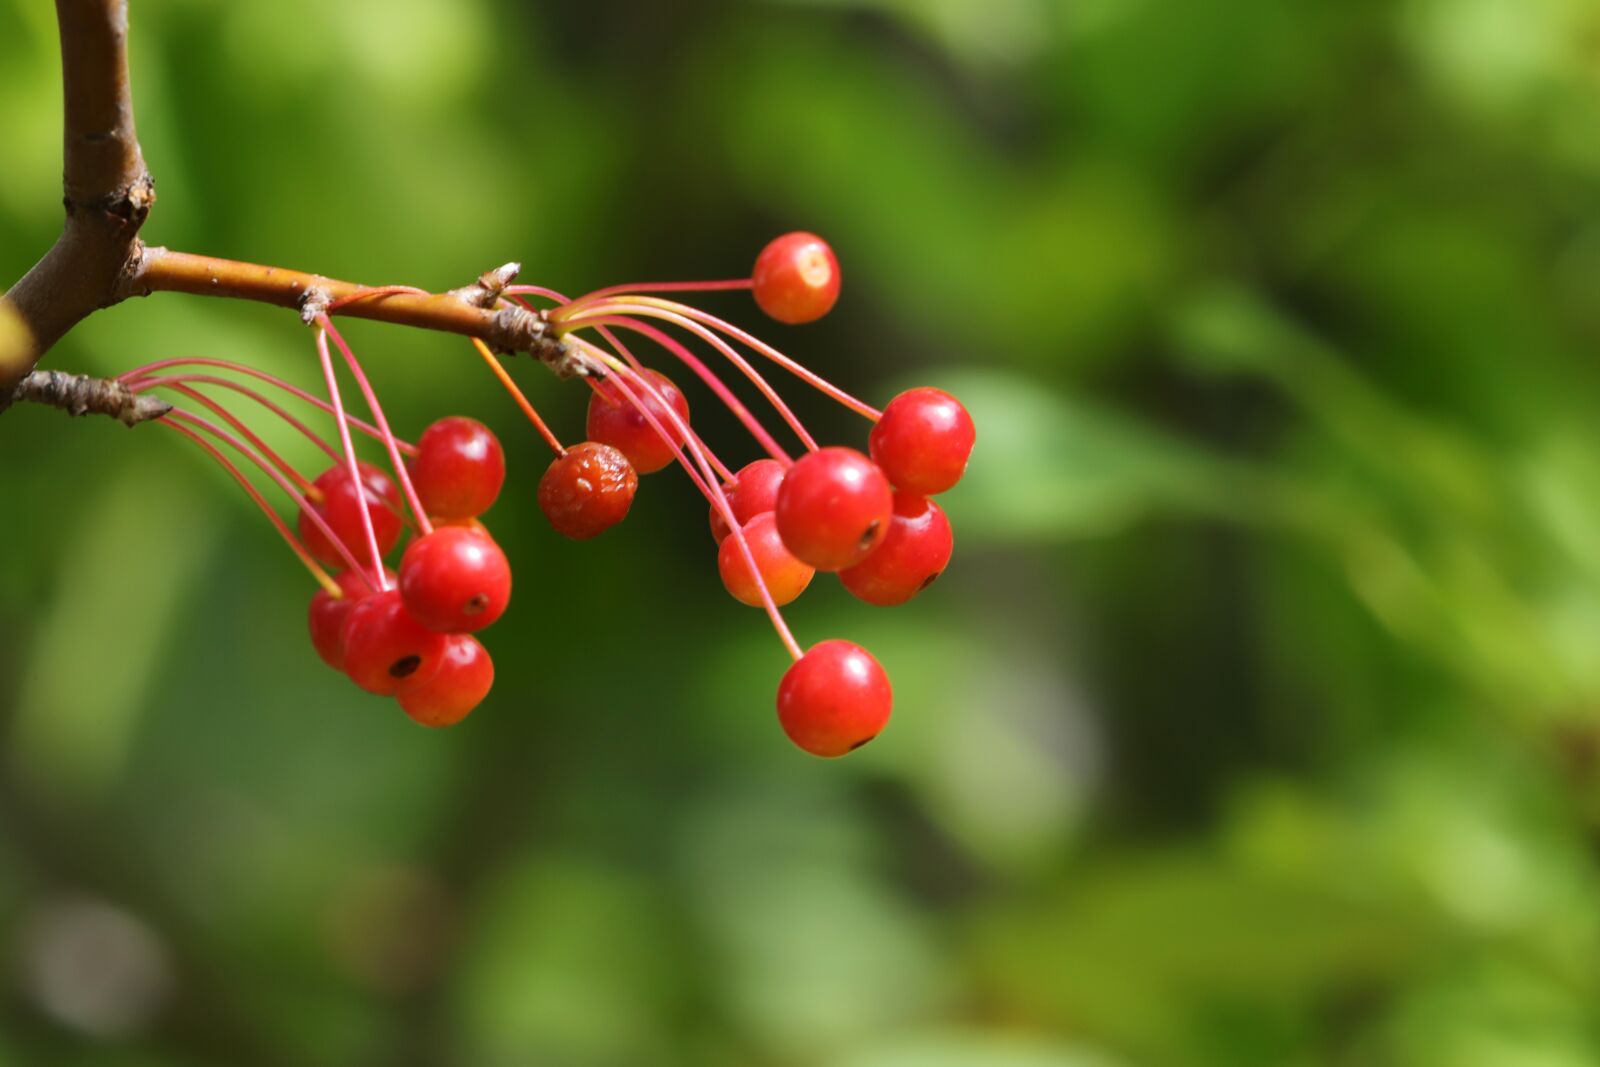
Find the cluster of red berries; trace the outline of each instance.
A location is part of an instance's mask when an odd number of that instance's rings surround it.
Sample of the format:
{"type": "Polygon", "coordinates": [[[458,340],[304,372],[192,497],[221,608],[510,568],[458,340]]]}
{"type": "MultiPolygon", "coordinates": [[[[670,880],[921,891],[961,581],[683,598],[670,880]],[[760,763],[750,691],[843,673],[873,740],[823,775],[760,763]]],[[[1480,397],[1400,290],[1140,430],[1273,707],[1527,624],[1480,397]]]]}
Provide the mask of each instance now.
{"type": "MultiPolygon", "coordinates": [[[[950,394],[925,386],[899,394],[882,412],[869,437],[870,457],[847,447],[816,447],[792,463],[770,458],[751,461],[721,485],[723,500],[712,500],[709,516],[721,579],[730,594],[745,605],[782,607],[799,598],[818,570],[837,573],[846,589],[862,601],[884,606],[906,603],[943,573],[953,551],[953,532],[945,511],[929,498],[954,486],[964,473],[976,433],[967,410],[950,394]]],[[[664,469],[688,441],[689,409],[683,394],[669,378],[654,369],[639,373],[640,396],[630,403],[610,379],[595,386],[585,423],[589,440],[552,464],[540,486],[539,503],[554,528],[574,538],[590,538],[625,517],[638,486],[638,474],[664,469]]],[[[893,692],[884,669],[865,649],[846,641],[831,639],[801,654],[782,679],[778,695],[779,722],[796,745],[817,755],[838,757],[878,735],[890,716],[893,692]]],[[[815,236],[797,232],[770,243],[758,259],[752,281],[754,299],[771,316],[792,325],[816,320],[832,308],[839,292],[839,271],[831,249],[815,236]]]]}
{"type": "Polygon", "coordinates": [[[404,526],[400,492],[386,473],[371,464],[358,463],[359,489],[345,464],[329,468],[314,482],[315,496],[301,512],[298,529],[306,547],[320,564],[336,573],[340,597],[320,589],[310,602],[309,625],[312,642],[320,658],[368,692],[394,696],[410,718],[435,727],[459,721],[487,696],[494,679],[493,659],[473,635],[496,621],[508,607],[512,571],[507,558],[478,518],[498,497],[506,475],[503,448],[487,427],[467,417],[449,417],[435,422],[423,433],[407,473],[434,526],[406,546],[398,574],[343,567],[358,554],[369,529],[381,555],[387,556],[399,542],[404,526]]]}
{"type": "MultiPolygon", "coordinates": [[[[951,523],[933,498],[961,479],[976,437],[972,420],[957,399],[933,387],[904,391],[878,412],[748,333],[702,310],[648,293],[748,289],[766,314],[789,325],[814,321],[830,311],[840,293],[840,270],[831,248],[815,235],[792,232],[764,248],[749,279],[609,287],[572,300],[543,287],[504,285],[492,298],[540,314],[561,346],[564,360],[590,387],[585,441],[567,449],[547,426],[499,360],[480,340],[472,343],[555,454],[538,487],[538,505],[554,529],[575,540],[595,537],[628,515],[640,478],[677,462],[708,502],[720,578],[736,600],[764,608],[793,659],[777,690],[781,727],[802,750],[821,756],[841,756],[877,736],[890,716],[893,693],[886,673],[870,652],[845,640],[827,640],[802,651],[779,611],[808,588],[817,571],[835,572],[851,595],[874,605],[904,604],[944,572],[953,551],[951,523]],[[641,336],[676,356],[727,406],[768,454],[736,471],[724,464],[691,427],[688,400],[671,378],[645,366],[616,338],[619,330],[641,336]],[[820,445],[735,344],[763,356],[872,422],[867,452],[820,445]],[[661,325],[676,326],[726,357],[776,410],[806,450],[794,460],[711,369],[661,325]],[[552,308],[536,309],[529,299],[551,300],[552,308]]],[[[240,435],[176,404],[163,423],[197,443],[239,480],[323,587],[312,599],[307,620],[316,653],[366,691],[395,697],[410,718],[433,727],[458,722],[483,700],[494,682],[493,661],[475,636],[505,612],[511,594],[511,566],[480,518],[499,496],[506,476],[504,450],[489,429],[467,417],[449,417],[430,425],[414,447],[394,437],[360,363],[331,320],[339,301],[313,312],[327,399],[246,366],[202,359],[165,360],[122,376],[132,390],[167,388],[210,409],[240,435]],[[322,448],[335,464],[309,482],[200,385],[224,387],[269,409],[322,448]],[[334,416],[342,449],[334,448],[250,384],[168,367],[197,363],[230,369],[288,392],[334,416]],[[296,536],[216,443],[236,450],[300,506],[296,536]],[[341,397],[329,339],[337,346],[377,425],[350,418],[341,397]],[[356,460],[352,427],[383,442],[390,470],[356,460]],[[409,527],[415,532],[394,572],[384,564],[409,527]]],[[[401,287],[357,292],[343,300],[380,299],[401,287]]]]}

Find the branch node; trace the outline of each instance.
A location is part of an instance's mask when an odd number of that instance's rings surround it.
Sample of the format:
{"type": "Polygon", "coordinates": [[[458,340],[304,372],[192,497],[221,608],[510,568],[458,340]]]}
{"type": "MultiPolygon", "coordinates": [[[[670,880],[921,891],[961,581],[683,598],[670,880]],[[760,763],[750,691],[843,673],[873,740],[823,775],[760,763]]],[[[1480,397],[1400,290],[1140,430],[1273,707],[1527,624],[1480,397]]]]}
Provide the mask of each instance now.
{"type": "Polygon", "coordinates": [[[162,417],[172,410],[172,405],[155,396],[137,393],[118,380],[52,370],[35,370],[24,377],[16,387],[13,399],[17,401],[37,403],[63,410],[75,417],[96,414],[112,417],[131,427],[143,422],[162,417]]]}
{"type": "Polygon", "coordinates": [[[300,313],[303,323],[308,326],[314,325],[319,317],[326,314],[333,300],[331,293],[322,287],[314,286],[306,289],[300,301],[300,313]]]}
{"type": "Polygon", "coordinates": [[[454,290],[449,294],[474,306],[485,309],[492,309],[500,300],[506,288],[515,282],[521,270],[521,264],[517,262],[510,262],[482,274],[473,285],[454,290]]]}

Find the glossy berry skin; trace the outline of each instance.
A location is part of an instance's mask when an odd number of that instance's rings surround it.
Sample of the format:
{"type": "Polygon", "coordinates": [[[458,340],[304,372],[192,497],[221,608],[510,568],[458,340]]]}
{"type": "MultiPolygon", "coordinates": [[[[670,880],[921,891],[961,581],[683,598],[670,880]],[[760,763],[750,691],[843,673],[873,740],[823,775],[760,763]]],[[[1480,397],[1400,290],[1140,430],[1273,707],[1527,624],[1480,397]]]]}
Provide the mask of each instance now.
{"type": "MultiPolygon", "coordinates": [[[[325,590],[319,589],[312,599],[308,611],[308,625],[313,646],[321,659],[335,670],[343,672],[344,667],[343,626],[348,613],[353,604],[375,592],[359,572],[347,570],[337,575],[335,580],[343,593],[342,597],[334,598],[325,590]]],[[[385,570],[392,580],[394,572],[385,570]]]]}
{"type": "Polygon", "coordinates": [[[892,710],[892,689],[886,673],[873,656],[860,646],[839,639],[818,643],[791,665],[780,683],[777,696],[778,717],[787,736],[804,751],[822,757],[839,757],[867,743],[885,727],[892,710]]]}
{"type": "Polygon", "coordinates": [[[421,626],[405,609],[398,590],[391,589],[367,597],[352,605],[347,614],[343,631],[344,665],[347,674],[361,688],[378,695],[393,695],[407,687],[425,682],[438,670],[447,646],[447,637],[421,626]]]}
{"type": "Polygon", "coordinates": [[[450,416],[436,421],[426,429],[418,442],[418,453],[408,464],[413,483],[427,514],[446,520],[461,520],[475,517],[487,511],[499,495],[505,476],[505,460],[503,450],[495,435],[482,423],[468,417],[450,416]]]}
{"type": "Polygon", "coordinates": [[[414,721],[424,726],[439,727],[452,725],[464,718],[486,697],[494,682],[494,666],[487,651],[472,635],[460,634],[446,637],[447,646],[437,669],[427,681],[403,688],[396,696],[402,710],[414,721]]]}
{"type": "Polygon", "coordinates": [[[829,245],[816,235],[804,232],[793,232],[776,238],[765,247],[757,258],[752,275],[754,297],[759,307],[770,317],[782,323],[794,325],[807,323],[821,318],[835,305],[840,289],[840,274],[837,261],[829,245]]]}
{"type": "MultiPolygon", "coordinates": [[[[659,435],[651,424],[609,377],[599,384],[591,395],[586,419],[586,436],[592,441],[613,446],[625,456],[639,474],[653,473],[669,465],[675,458],[673,447],[659,435]]],[[[647,369],[642,372],[656,392],[687,426],[689,421],[688,401],[669,378],[653,370],[647,369]]],[[[680,446],[685,442],[658,397],[647,392],[638,381],[628,382],[628,389],[655,418],[674,443],[680,446]]]]}
{"type": "MultiPolygon", "coordinates": [[[[341,463],[323,472],[313,483],[323,499],[311,504],[358,561],[368,566],[366,542],[361,519],[361,496],[350,479],[345,466],[341,463]]],[[[386,472],[362,461],[358,466],[365,488],[366,505],[380,553],[387,554],[398,543],[403,527],[399,490],[386,472]]],[[[331,570],[341,570],[347,565],[334,545],[302,510],[298,520],[298,530],[303,543],[317,561],[331,570]]]]}
{"type": "MultiPolygon", "coordinates": [[[[787,550],[778,534],[773,512],[761,512],[743,526],[742,531],[761,577],[777,607],[791,603],[807,588],[815,573],[814,569],[797,559],[787,550]]],[[[759,590],[739,544],[740,539],[730,536],[722,542],[718,552],[718,568],[725,587],[738,601],[751,606],[763,606],[759,590]]]]}
{"type": "Polygon", "coordinates": [[[399,574],[399,590],[406,609],[419,624],[436,632],[453,634],[475,632],[493,623],[504,611],[511,595],[511,568],[503,552],[491,537],[470,528],[445,526],[413,541],[404,553],[399,574]]]}
{"type": "Polygon", "coordinates": [[[953,551],[953,533],[947,517],[939,506],[928,499],[901,491],[894,494],[894,512],[887,536],[875,552],[862,562],[839,573],[846,589],[859,599],[874,605],[891,606],[906,602],[934,581],[947,565],[953,551]]]}
{"type": "Polygon", "coordinates": [[[538,504],[555,531],[573,540],[584,540],[595,537],[626,517],[638,487],[638,475],[625,456],[612,446],[595,442],[583,442],[552,462],[541,479],[538,491],[538,504]]]}
{"type": "Polygon", "coordinates": [[[886,407],[869,436],[869,452],[896,488],[924,496],[940,493],[954,486],[964,474],[975,440],[975,425],[963,405],[950,394],[931,387],[918,387],[899,394],[886,407]]]}
{"type": "MultiPolygon", "coordinates": [[[[774,510],[779,489],[786,473],[786,468],[776,460],[762,459],[748,464],[737,472],[733,481],[724,486],[724,493],[737,520],[743,525],[760,513],[774,510]]],[[[714,538],[720,544],[728,535],[730,531],[717,506],[713,503],[710,508],[710,524],[714,538]]]]}
{"type": "Polygon", "coordinates": [[[779,490],[775,511],[777,527],[785,545],[797,558],[821,571],[838,571],[865,560],[886,536],[892,513],[892,490],[882,471],[865,456],[849,448],[829,447],[805,455],[791,467],[779,490]]]}

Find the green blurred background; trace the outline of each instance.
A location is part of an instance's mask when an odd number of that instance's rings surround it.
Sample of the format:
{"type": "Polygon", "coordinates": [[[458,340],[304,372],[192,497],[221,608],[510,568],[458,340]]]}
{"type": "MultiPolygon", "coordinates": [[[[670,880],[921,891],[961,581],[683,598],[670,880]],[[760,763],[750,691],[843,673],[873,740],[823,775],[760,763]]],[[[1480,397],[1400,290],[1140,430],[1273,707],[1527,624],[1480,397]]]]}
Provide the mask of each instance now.
{"type": "MultiPolygon", "coordinates": [[[[0,1064],[71,1065],[545,1065],[565,1067],[1074,1067],[1327,1064],[1552,1067],[1600,1063],[1600,374],[1600,7],[1591,0],[820,0],[816,2],[407,0],[132,0],[133,64],[140,130],[162,197],[145,233],[155,243],[376,282],[451,288],[510,258],[528,280],[576,291],[631,279],[731,276],[776,232],[810,227],[835,243],[847,282],[837,313],[805,330],[771,326],[737,293],[703,301],[874,401],[919,382],[952,388],[972,408],[981,436],[967,482],[946,498],[959,546],[949,575],[910,607],[869,609],[823,579],[791,613],[802,642],[843,635],[872,647],[896,680],[896,718],[879,743],[836,763],[801,756],[775,726],[771,697],[786,659],[761,618],[720,589],[704,509],[679,473],[650,477],[628,522],[592,544],[562,542],[533,506],[542,446],[460,341],[361,323],[349,329],[405,434],[456,411],[486,419],[509,445],[512,479],[489,520],[518,568],[513,610],[488,636],[500,682],[462,727],[427,732],[333,676],[310,651],[302,615],[313,587],[239,492],[174,435],[16,408],[0,429],[0,1064]]],[[[59,231],[59,87],[51,4],[0,0],[0,285],[17,278],[59,231]]],[[[310,338],[284,311],[161,295],[94,316],[51,353],[47,366],[108,373],[174,354],[226,356],[314,382],[310,338]]],[[[518,372],[564,436],[581,435],[583,391],[526,365],[518,372]]],[[[862,422],[789,389],[822,437],[862,445],[862,422]]],[[[732,460],[755,457],[702,393],[690,392],[701,426],[732,460]]]]}

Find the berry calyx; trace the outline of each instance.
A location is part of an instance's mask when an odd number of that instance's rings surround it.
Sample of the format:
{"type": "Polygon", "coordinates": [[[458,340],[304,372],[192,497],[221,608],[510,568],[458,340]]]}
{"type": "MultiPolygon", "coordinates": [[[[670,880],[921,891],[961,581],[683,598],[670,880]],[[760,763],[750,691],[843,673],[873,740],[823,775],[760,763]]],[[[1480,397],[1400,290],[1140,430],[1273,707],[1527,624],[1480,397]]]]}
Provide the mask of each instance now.
{"type": "MultiPolygon", "coordinates": [[[[748,464],[737,472],[733,481],[723,488],[734,517],[743,525],[760,513],[774,510],[779,489],[786,473],[786,467],[772,459],[760,459],[748,464]]],[[[730,531],[718,508],[713,504],[710,509],[710,524],[714,538],[720,544],[730,531]]]]}
{"type": "Polygon", "coordinates": [[[862,647],[844,640],[827,640],[814,646],[790,666],[781,681],[776,698],[779,721],[790,740],[806,752],[823,757],[837,757],[857,749],[878,735],[889,720],[892,707],[892,691],[888,676],[876,659],[862,647]]]}
{"type": "MultiPolygon", "coordinates": [[[[321,588],[313,597],[308,610],[308,625],[313,646],[320,658],[332,668],[342,672],[344,668],[343,628],[348,612],[354,604],[375,592],[360,572],[347,570],[336,576],[335,580],[344,595],[336,598],[321,588]]],[[[394,573],[386,569],[387,578],[394,579],[394,573]]]]}
{"type": "MultiPolygon", "coordinates": [[[[674,447],[661,437],[648,420],[608,378],[597,385],[590,398],[586,422],[586,436],[592,441],[612,446],[625,456],[639,474],[653,473],[665,467],[675,459],[674,447]]],[[[629,384],[631,390],[677,445],[684,444],[683,436],[668,415],[663,399],[686,425],[690,417],[687,400],[671,380],[661,373],[646,368],[641,374],[653,388],[654,392],[640,388],[637,382],[629,384]]]]}
{"type": "Polygon", "coordinates": [[[450,726],[466,717],[486,697],[495,680],[493,662],[486,649],[471,635],[460,634],[446,637],[447,646],[432,677],[421,683],[406,687],[397,694],[397,700],[404,712],[414,721],[428,727],[450,726]]]}
{"type": "Polygon", "coordinates": [[[467,527],[441,527],[411,543],[403,555],[399,576],[399,592],[407,611],[422,627],[442,633],[465,633],[478,631],[494,622],[505,611],[511,592],[511,568],[504,554],[490,536],[467,527]]]}
{"type": "MultiPolygon", "coordinates": [[[[313,483],[321,499],[309,503],[355,558],[366,564],[365,535],[361,517],[363,494],[352,482],[344,464],[326,469],[313,483]]],[[[370,517],[379,552],[384,555],[394,548],[402,533],[401,502],[399,491],[387,473],[372,464],[361,462],[358,466],[364,488],[365,507],[370,517]]],[[[317,561],[329,569],[344,569],[345,559],[332,542],[302,509],[297,525],[303,543],[317,561]]]]}
{"type": "Polygon", "coordinates": [[[578,444],[552,462],[541,479],[538,491],[538,504],[555,531],[573,540],[585,540],[596,536],[626,517],[637,489],[638,474],[622,452],[609,445],[591,441],[578,444]]]}
{"type": "Polygon", "coordinates": [[[932,387],[918,387],[899,394],[889,402],[869,436],[869,452],[896,488],[925,496],[944,492],[956,484],[964,474],[975,440],[975,425],[963,405],[950,394],[932,387]]]}
{"type": "Polygon", "coordinates": [[[843,447],[827,447],[805,455],[790,468],[779,489],[775,510],[777,528],[786,547],[800,560],[822,571],[838,571],[867,559],[887,535],[893,508],[892,491],[885,474],[862,453],[843,447]]]}
{"type": "Polygon", "coordinates": [[[891,606],[906,602],[933,582],[946,567],[953,551],[953,533],[948,519],[940,507],[928,499],[902,491],[894,493],[894,511],[887,535],[881,545],[864,561],[840,572],[840,578],[846,589],[859,599],[874,605],[891,606]]]}
{"type": "Polygon", "coordinates": [[[344,665],[347,674],[361,688],[378,695],[393,695],[406,687],[427,681],[438,668],[447,646],[447,637],[421,626],[407,611],[398,590],[391,589],[361,599],[349,608],[343,629],[344,665]]]}
{"type": "MultiPolygon", "coordinates": [[[[778,533],[773,513],[764,512],[754,517],[741,528],[761,578],[776,605],[781,606],[791,603],[807,588],[816,571],[792,555],[784,545],[778,533]]],[[[729,593],[742,603],[756,607],[764,606],[758,586],[736,538],[730,536],[723,541],[718,552],[718,568],[723,582],[729,593]]]]}
{"type": "Polygon", "coordinates": [[[427,428],[417,442],[418,452],[408,465],[418,495],[428,513],[441,519],[454,520],[476,517],[489,509],[498,496],[505,478],[505,460],[503,450],[495,435],[481,421],[461,416],[450,416],[436,421],[427,428]]]}
{"type": "Polygon", "coordinates": [[[834,253],[825,241],[811,233],[793,232],[774,239],[759,254],[752,274],[753,294],[759,307],[770,317],[780,322],[793,325],[808,323],[824,316],[835,305],[840,289],[840,272],[834,253]]]}

